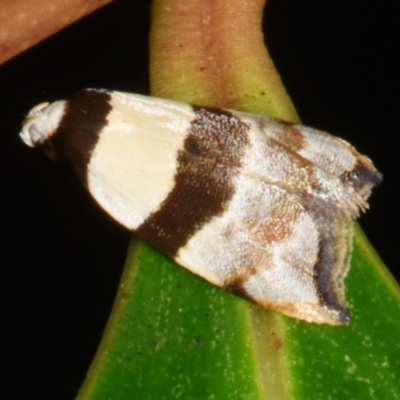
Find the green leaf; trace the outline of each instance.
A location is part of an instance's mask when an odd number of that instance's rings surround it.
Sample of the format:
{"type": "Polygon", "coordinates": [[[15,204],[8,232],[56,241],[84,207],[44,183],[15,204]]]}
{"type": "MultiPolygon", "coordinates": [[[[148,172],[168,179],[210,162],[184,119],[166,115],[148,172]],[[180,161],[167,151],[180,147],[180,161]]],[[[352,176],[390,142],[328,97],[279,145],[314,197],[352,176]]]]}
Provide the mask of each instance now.
{"type": "Polygon", "coordinates": [[[400,344],[398,339],[400,332],[400,296],[399,287],[369,244],[359,228],[357,228],[351,269],[346,282],[346,295],[353,317],[350,326],[334,327],[298,324],[286,334],[287,358],[292,384],[291,398],[296,399],[312,398],[317,399],[338,398],[355,399],[400,399],[400,344]]]}
{"type": "Polygon", "coordinates": [[[129,398],[150,399],[323,399],[334,398],[371,399],[399,399],[400,345],[398,339],[400,332],[400,301],[398,287],[359,232],[355,245],[351,271],[346,282],[349,303],[354,315],[351,325],[341,327],[323,326],[297,321],[260,308],[215,287],[177,266],[144,244],[133,242],[112,314],[101,345],[78,399],[125,399],[129,398]]]}
{"type": "Polygon", "coordinates": [[[89,375],[89,379],[79,398],[101,399],[108,398],[119,398],[160,399],[186,398],[213,399],[229,398],[230,393],[235,399],[258,399],[261,389],[258,381],[254,378],[258,372],[256,367],[247,302],[230,295],[183,270],[145,245],[140,243],[132,248],[110,323],[107,329],[104,340],[89,375]]]}

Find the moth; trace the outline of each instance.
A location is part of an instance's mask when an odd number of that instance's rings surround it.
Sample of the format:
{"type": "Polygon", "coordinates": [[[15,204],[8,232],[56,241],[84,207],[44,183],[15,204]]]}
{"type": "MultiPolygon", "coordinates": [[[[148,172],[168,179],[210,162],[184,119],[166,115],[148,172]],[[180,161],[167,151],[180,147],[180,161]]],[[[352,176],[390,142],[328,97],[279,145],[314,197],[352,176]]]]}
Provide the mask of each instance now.
{"type": "Polygon", "coordinates": [[[27,146],[41,146],[50,157],[69,159],[81,180],[99,205],[117,221],[185,268],[215,285],[241,295],[264,307],[308,322],[338,325],[349,323],[351,315],[346,306],[343,281],[348,271],[352,249],[353,220],[368,207],[367,201],[372,188],[382,179],[372,162],[344,140],[312,128],[236,111],[188,105],[173,101],[100,89],[87,89],[74,94],[69,100],[40,104],[31,110],[24,121],[20,136],[27,146]]]}

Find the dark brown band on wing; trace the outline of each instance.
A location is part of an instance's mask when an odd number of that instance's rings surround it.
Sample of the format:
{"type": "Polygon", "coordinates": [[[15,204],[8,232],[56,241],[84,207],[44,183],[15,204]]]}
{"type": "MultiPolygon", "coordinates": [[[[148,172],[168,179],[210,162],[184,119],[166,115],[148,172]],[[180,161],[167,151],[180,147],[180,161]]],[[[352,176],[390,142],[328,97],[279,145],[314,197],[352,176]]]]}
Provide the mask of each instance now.
{"type": "Polygon", "coordinates": [[[319,242],[318,262],[314,265],[314,280],[321,303],[321,305],[325,306],[336,313],[338,322],[345,324],[349,323],[351,319],[351,313],[343,306],[343,294],[339,292],[343,290],[343,289],[337,285],[343,285],[343,276],[335,276],[334,268],[338,268],[344,263],[348,263],[347,256],[345,260],[337,260],[336,257],[339,252],[335,252],[335,243],[333,238],[328,238],[321,235],[319,242]],[[336,279],[336,282],[332,281],[336,279]]]}
{"type": "Polygon", "coordinates": [[[178,166],[175,178],[175,185],[157,211],[150,215],[147,219],[135,232],[162,252],[173,258],[185,243],[213,217],[221,214],[234,192],[233,178],[239,173],[242,160],[248,141],[248,134],[249,126],[227,111],[216,109],[197,107],[193,107],[195,115],[184,143],[184,149],[179,152],[177,160],[178,166]]]}
{"type": "Polygon", "coordinates": [[[107,124],[107,116],[112,108],[110,103],[111,97],[110,93],[104,90],[85,89],[76,93],[67,101],[64,115],[56,131],[52,136],[50,140],[55,151],[71,161],[74,167],[84,184],[87,185],[87,166],[90,160],[91,153],[97,142],[101,131],[107,124]]]}

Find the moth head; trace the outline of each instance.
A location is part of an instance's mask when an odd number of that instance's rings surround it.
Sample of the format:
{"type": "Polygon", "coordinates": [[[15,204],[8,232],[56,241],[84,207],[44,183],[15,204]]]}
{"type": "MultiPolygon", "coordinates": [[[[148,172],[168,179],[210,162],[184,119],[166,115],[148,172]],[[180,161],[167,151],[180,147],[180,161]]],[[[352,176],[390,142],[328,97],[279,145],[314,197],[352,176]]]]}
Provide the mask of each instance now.
{"type": "Polygon", "coordinates": [[[48,157],[53,160],[59,158],[56,153],[49,139],[53,136],[64,114],[65,106],[66,101],[56,101],[58,102],[51,103],[45,102],[34,107],[28,114],[23,122],[20,136],[24,143],[30,147],[41,146],[48,157]]]}

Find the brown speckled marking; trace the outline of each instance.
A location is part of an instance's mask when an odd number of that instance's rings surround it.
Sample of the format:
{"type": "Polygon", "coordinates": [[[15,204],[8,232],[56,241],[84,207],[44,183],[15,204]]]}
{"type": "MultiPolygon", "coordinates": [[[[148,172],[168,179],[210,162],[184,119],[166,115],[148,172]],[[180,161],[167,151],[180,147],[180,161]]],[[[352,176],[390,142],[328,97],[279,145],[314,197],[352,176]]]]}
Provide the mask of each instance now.
{"type": "Polygon", "coordinates": [[[317,170],[314,164],[309,160],[292,150],[292,148],[287,146],[279,141],[270,136],[267,145],[269,154],[281,154],[289,156],[292,173],[286,180],[277,182],[281,188],[296,194],[301,194],[305,189],[304,183],[309,186],[312,191],[316,193],[321,193],[321,183],[317,175],[317,170]]]}
{"type": "MultiPolygon", "coordinates": [[[[280,188],[277,193],[272,192],[268,192],[268,196],[275,199],[273,203],[263,206],[263,200],[259,197],[248,197],[246,204],[247,208],[247,212],[241,216],[240,220],[241,224],[246,227],[246,232],[245,239],[241,242],[236,235],[234,223],[225,232],[225,238],[227,242],[235,243],[240,249],[240,263],[235,270],[230,273],[228,280],[224,286],[228,290],[246,298],[251,299],[244,287],[245,283],[252,277],[258,274],[265,269],[274,268],[270,263],[273,253],[273,245],[280,242],[290,240],[294,229],[304,209],[301,205],[292,203],[287,201],[287,197],[283,197],[280,188]]],[[[301,266],[297,267],[293,259],[293,266],[301,270],[301,266]]]]}
{"type": "Polygon", "coordinates": [[[234,294],[251,301],[256,302],[256,300],[244,289],[244,285],[250,278],[252,276],[258,273],[258,272],[254,265],[248,265],[247,268],[242,268],[242,272],[236,273],[224,287],[227,290],[234,294]]]}
{"type": "Polygon", "coordinates": [[[298,152],[306,146],[306,141],[304,135],[297,129],[295,124],[284,121],[279,122],[286,128],[281,131],[279,135],[282,143],[289,147],[293,151],[298,152]]]}
{"type": "Polygon", "coordinates": [[[377,172],[371,163],[367,163],[360,159],[356,159],[356,163],[354,167],[351,171],[347,171],[341,174],[340,178],[343,183],[348,183],[349,181],[357,192],[362,192],[366,186],[372,187],[381,182],[382,178],[381,174],[377,172]]]}
{"type": "MultiPolygon", "coordinates": [[[[67,101],[65,113],[56,131],[50,140],[50,144],[54,147],[55,151],[71,161],[74,167],[84,184],[86,185],[87,181],[87,166],[90,160],[91,153],[97,142],[101,131],[107,124],[107,116],[112,109],[110,104],[111,96],[106,90],[90,90],[86,89],[76,93],[67,101]]],[[[44,146],[48,146],[47,142],[44,146]]]]}
{"type": "Polygon", "coordinates": [[[173,188],[158,210],[151,215],[147,219],[135,232],[162,252],[173,257],[186,242],[213,217],[221,214],[234,192],[233,178],[239,173],[242,160],[248,141],[248,126],[229,112],[217,109],[194,107],[195,116],[191,124],[190,130],[184,144],[184,150],[180,151],[177,159],[178,167],[173,188]]]}
{"type": "MultiPolygon", "coordinates": [[[[280,126],[278,127],[281,129],[274,129],[274,133],[277,137],[277,140],[282,144],[283,144],[294,152],[297,152],[306,146],[306,141],[303,134],[297,129],[295,124],[285,121],[279,121],[280,126]]],[[[276,121],[270,121],[265,118],[259,118],[258,121],[258,125],[260,129],[264,132],[268,132],[271,128],[271,122],[276,123],[276,121]]],[[[267,137],[269,135],[266,133],[267,137]]]]}

